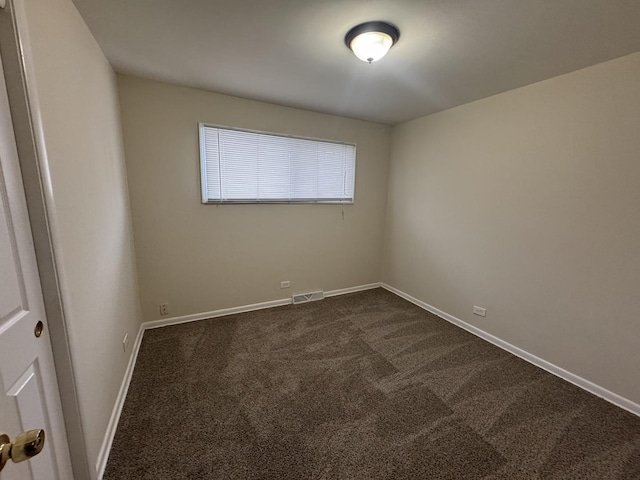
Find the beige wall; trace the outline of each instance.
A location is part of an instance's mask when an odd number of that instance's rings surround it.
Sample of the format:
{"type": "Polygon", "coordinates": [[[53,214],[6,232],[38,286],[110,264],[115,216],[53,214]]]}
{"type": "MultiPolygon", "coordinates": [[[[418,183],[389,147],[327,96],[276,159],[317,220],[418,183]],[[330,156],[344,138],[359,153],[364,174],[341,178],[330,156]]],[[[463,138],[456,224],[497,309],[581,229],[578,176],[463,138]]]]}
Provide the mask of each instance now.
{"type": "Polygon", "coordinates": [[[315,289],[332,290],[380,281],[390,130],[387,126],[289,108],[125,76],[118,76],[119,89],[143,313],[145,320],[159,319],[159,303],[168,303],[171,317],[285,298],[294,293],[315,289]],[[202,122],[357,143],[356,200],[352,205],[341,205],[202,205],[200,199],[198,122],[202,122]],[[282,280],[291,280],[291,289],[280,290],[282,280]]]}
{"type": "Polygon", "coordinates": [[[635,402],[640,402],[638,371],[640,364],[640,294],[640,54],[635,54],[400,125],[393,128],[383,276],[383,281],[425,302],[635,402]],[[473,304],[488,308],[486,320],[471,314],[473,304]]]}
{"type": "Polygon", "coordinates": [[[48,209],[51,216],[55,252],[60,278],[63,302],[90,466],[94,466],[132,349],[124,353],[121,342],[127,332],[132,344],[140,324],[140,315],[126,178],[121,135],[115,74],[70,0],[24,0],[32,57],[27,59],[34,69],[35,89],[31,91],[33,107],[40,112],[46,149],[41,152],[41,161],[50,174],[48,209]]]}

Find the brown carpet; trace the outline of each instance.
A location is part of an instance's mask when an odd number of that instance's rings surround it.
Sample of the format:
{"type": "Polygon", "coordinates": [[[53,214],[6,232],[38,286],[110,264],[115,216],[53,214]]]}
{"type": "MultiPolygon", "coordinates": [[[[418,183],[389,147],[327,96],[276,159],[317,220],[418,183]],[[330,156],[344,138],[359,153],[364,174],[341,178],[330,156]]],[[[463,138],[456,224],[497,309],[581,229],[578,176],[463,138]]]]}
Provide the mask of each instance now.
{"type": "Polygon", "coordinates": [[[570,479],[640,479],[640,419],[470,334],[384,290],[378,289],[295,306],[288,306],[146,331],[106,470],[104,479],[506,479],[529,478],[570,479]]]}

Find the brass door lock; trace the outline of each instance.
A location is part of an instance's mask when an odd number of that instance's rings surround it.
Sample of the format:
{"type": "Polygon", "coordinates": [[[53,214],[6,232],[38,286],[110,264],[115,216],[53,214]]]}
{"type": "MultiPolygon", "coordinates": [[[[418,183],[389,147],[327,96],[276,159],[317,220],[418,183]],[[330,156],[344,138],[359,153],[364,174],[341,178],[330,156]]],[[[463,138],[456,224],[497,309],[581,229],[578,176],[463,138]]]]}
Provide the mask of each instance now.
{"type": "Polygon", "coordinates": [[[44,446],[45,440],[45,434],[44,430],[32,430],[24,432],[17,436],[15,440],[11,442],[9,437],[4,434],[0,435],[0,472],[10,458],[15,464],[27,460],[41,452],[44,446]]]}

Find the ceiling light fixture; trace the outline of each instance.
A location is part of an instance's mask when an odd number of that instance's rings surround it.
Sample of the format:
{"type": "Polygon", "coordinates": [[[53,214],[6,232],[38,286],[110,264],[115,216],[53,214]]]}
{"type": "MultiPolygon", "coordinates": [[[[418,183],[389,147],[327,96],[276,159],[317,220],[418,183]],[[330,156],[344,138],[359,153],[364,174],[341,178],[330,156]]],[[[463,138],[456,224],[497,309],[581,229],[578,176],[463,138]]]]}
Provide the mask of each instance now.
{"type": "Polygon", "coordinates": [[[399,30],[394,26],[386,22],[380,21],[370,21],[358,25],[350,29],[345,36],[345,43],[360,60],[371,63],[384,57],[389,50],[398,40],[400,36],[399,30]]]}

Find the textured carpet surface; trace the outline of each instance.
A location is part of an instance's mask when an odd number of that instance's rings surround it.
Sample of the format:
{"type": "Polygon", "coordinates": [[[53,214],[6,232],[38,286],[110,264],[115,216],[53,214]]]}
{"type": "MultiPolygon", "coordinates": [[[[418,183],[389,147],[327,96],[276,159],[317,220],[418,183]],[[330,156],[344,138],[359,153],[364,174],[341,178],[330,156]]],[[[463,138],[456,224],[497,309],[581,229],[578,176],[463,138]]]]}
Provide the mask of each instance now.
{"type": "Polygon", "coordinates": [[[146,331],[105,473],[104,480],[139,479],[503,479],[530,478],[569,479],[640,479],[640,419],[470,334],[380,288],[301,305],[275,308],[146,331]]]}

